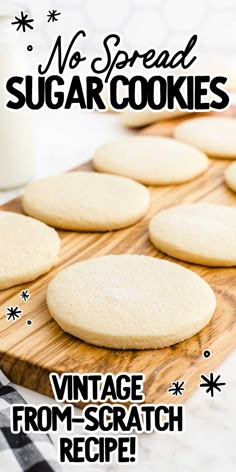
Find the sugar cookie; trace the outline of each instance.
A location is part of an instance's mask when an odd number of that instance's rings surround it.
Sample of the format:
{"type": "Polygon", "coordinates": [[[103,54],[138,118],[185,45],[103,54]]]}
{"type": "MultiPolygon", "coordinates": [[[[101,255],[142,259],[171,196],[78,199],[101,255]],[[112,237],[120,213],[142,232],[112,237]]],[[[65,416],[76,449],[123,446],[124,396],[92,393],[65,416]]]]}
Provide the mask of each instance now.
{"type": "Polygon", "coordinates": [[[165,111],[166,110],[158,111],[153,111],[149,110],[139,111],[138,112],[130,110],[127,110],[121,113],[121,121],[123,125],[129,128],[137,128],[149,125],[153,123],[158,122],[164,120],[170,120],[184,115],[188,112],[178,109],[177,110],[165,111]]]}
{"type": "Polygon", "coordinates": [[[236,161],[226,168],[226,169],[224,173],[225,181],[225,182],[229,188],[235,192],[236,192],[236,161]]]}
{"type": "Polygon", "coordinates": [[[96,151],[93,158],[93,166],[97,171],[121,175],[132,178],[144,184],[151,185],[158,185],[179,184],[194,178],[206,170],[208,166],[208,159],[201,151],[172,139],[168,138],[148,136],[137,136],[135,137],[126,138],[102,145],[96,151]]]}
{"type": "Polygon", "coordinates": [[[176,126],[174,133],[175,138],[183,142],[194,146],[212,157],[219,158],[227,158],[232,159],[236,158],[236,119],[234,118],[210,116],[212,117],[204,117],[188,120],[176,126]]]}
{"type": "Polygon", "coordinates": [[[211,266],[232,266],[236,265],[236,208],[222,205],[201,203],[176,206],[163,210],[154,216],[150,223],[149,228],[150,239],[155,247],[171,256],[181,260],[211,266]]]}
{"type": "Polygon", "coordinates": [[[49,177],[32,183],[26,188],[23,198],[23,207],[26,213],[53,226],[67,230],[86,231],[105,231],[117,229],[129,226],[135,223],[142,218],[147,210],[149,203],[149,192],[145,187],[129,179],[115,176],[100,174],[93,172],[71,172],[60,176],[49,177]]]}
{"type": "Polygon", "coordinates": [[[195,273],[171,262],[145,256],[131,255],[112,255],[84,261],[71,266],[58,273],[48,286],[47,299],[49,311],[64,331],[68,332],[90,343],[111,348],[126,349],[144,349],[159,348],[171,345],[189,338],[201,330],[210,320],[215,310],[216,304],[215,295],[207,283],[195,273]]]}
{"type": "Polygon", "coordinates": [[[0,211],[0,290],[31,281],[50,270],[56,263],[60,246],[60,240],[55,230],[36,220],[16,213],[0,211]]]}

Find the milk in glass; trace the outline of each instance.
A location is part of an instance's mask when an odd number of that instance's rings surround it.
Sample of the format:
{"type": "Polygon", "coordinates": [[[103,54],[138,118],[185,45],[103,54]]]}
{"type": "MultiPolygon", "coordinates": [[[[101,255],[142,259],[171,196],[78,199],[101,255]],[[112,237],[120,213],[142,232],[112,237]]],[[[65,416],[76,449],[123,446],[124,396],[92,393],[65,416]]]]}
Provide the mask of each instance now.
{"type": "Polygon", "coordinates": [[[31,180],[34,174],[35,165],[33,112],[24,108],[17,110],[6,108],[6,103],[11,99],[17,101],[14,97],[9,95],[6,90],[6,80],[12,76],[19,76],[24,77],[29,71],[27,64],[27,48],[21,40],[24,33],[15,31],[15,27],[11,25],[12,17],[8,16],[0,16],[0,190],[8,189],[21,186],[31,180]]]}

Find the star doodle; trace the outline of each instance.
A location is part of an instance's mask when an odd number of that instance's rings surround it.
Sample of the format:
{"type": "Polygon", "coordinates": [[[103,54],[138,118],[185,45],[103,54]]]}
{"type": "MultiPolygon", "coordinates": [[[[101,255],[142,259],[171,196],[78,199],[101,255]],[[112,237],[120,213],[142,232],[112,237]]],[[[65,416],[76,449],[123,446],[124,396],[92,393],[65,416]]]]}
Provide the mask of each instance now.
{"type": "Polygon", "coordinates": [[[6,308],[6,316],[8,321],[13,320],[11,321],[16,321],[16,319],[20,318],[22,311],[18,306],[14,307],[11,306],[6,308]]]}
{"type": "Polygon", "coordinates": [[[29,23],[31,23],[35,20],[31,18],[28,18],[29,15],[28,14],[21,11],[21,16],[20,18],[16,16],[15,17],[16,21],[15,21],[10,24],[14,25],[18,25],[17,30],[15,31],[18,31],[21,27],[24,33],[25,31],[26,33],[26,28],[33,29],[33,26],[29,23]]]}
{"type": "Polygon", "coordinates": [[[48,22],[52,21],[53,22],[58,21],[58,18],[55,18],[61,14],[61,13],[56,10],[53,9],[51,12],[50,9],[47,16],[48,18],[48,22]]]}
{"type": "Polygon", "coordinates": [[[172,393],[173,396],[183,395],[183,393],[181,393],[185,390],[184,387],[184,381],[181,382],[177,381],[176,382],[172,382],[171,384],[173,387],[168,389],[168,392],[172,393]]]}
{"type": "Polygon", "coordinates": [[[221,392],[221,388],[219,387],[226,385],[226,383],[224,382],[219,382],[219,380],[221,376],[219,375],[215,378],[214,379],[214,374],[211,372],[208,377],[202,374],[200,377],[201,377],[201,379],[205,381],[198,386],[205,388],[206,388],[206,393],[210,393],[211,397],[214,397],[215,391],[216,390],[220,392],[221,392]]]}
{"type": "Polygon", "coordinates": [[[24,290],[23,289],[20,293],[20,295],[19,295],[21,299],[25,302],[27,302],[30,297],[30,294],[28,289],[24,290]]]}

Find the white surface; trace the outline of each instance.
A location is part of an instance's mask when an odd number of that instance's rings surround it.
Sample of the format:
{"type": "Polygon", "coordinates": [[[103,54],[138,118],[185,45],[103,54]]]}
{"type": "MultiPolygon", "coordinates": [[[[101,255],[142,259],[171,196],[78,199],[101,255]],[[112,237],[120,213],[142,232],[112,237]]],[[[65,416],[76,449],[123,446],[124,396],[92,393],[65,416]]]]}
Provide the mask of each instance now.
{"type": "MultiPolygon", "coordinates": [[[[96,465],[96,472],[126,472],[130,470],[154,472],[199,472],[219,472],[223,469],[227,472],[234,472],[236,460],[235,438],[236,430],[236,382],[235,373],[236,353],[233,353],[218,369],[223,381],[228,384],[222,388],[222,393],[217,393],[214,399],[209,398],[203,389],[197,389],[197,391],[186,404],[186,431],[182,434],[155,434],[139,436],[139,460],[138,465],[96,465]]],[[[38,137],[39,161],[38,176],[58,173],[90,158],[96,146],[114,138],[128,134],[119,126],[117,116],[111,114],[85,113],[73,111],[64,113],[44,112],[39,114],[38,137]]],[[[52,400],[29,390],[17,387],[28,402],[36,404],[54,402],[52,400]]],[[[78,470],[89,472],[95,470],[95,466],[89,465],[70,466],[62,467],[63,472],[78,470]]],[[[0,193],[0,203],[4,202],[15,196],[20,190],[0,193]]],[[[209,374],[206,360],[206,368],[203,373],[209,374]]],[[[53,439],[56,445],[57,435],[53,434],[53,439]]]]}

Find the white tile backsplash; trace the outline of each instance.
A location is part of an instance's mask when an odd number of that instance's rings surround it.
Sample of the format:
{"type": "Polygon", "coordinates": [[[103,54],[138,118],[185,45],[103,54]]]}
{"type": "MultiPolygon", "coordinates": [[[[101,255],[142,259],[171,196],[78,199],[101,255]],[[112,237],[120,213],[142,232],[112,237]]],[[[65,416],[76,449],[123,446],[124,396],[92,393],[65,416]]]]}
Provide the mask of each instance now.
{"type": "Polygon", "coordinates": [[[128,20],[124,25],[124,38],[133,49],[138,48],[143,49],[154,48],[152,47],[159,48],[165,44],[165,40],[167,36],[168,32],[168,25],[163,20],[159,13],[157,8],[150,6],[150,8],[144,8],[146,9],[138,8],[134,9],[128,20]]]}
{"type": "MultiPolygon", "coordinates": [[[[16,7],[16,14],[22,7],[30,9],[35,18],[35,32],[43,37],[38,44],[48,41],[57,34],[62,34],[67,42],[77,29],[85,29],[88,33],[88,37],[85,50],[92,54],[98,50],[104,36],[108,33],[116,32],[122,34],[122,44],[127,48],[131,47],[146,48],[150,46],[160,48],[185,46],[185,39],[194,33],[199,34],[199,42],[201,50],[206,53],[224,55],[236,54],[236,36],[235,32],[236,16],[236,0],[39,0],[8,0],[9,7],[16,7]],[[61,15],[56,23],[47,25],[47,10],[52,8],[60,10],[61,15]]],[[[6,1],[0,0],[0,9],[6,9],[6,1]]]]}
{"type": "Polygon", "coordinates": [[[191,33],[198,32],[200,27],[200,23],[204,21],[204,17],[208,14],[209,6],[206,0],[174,0],[168,0],[163,4],[162,17],[169,25],[171,32],[180,31],[185,31],[191,33]]]}

